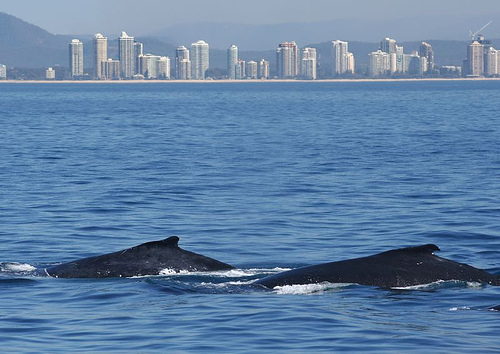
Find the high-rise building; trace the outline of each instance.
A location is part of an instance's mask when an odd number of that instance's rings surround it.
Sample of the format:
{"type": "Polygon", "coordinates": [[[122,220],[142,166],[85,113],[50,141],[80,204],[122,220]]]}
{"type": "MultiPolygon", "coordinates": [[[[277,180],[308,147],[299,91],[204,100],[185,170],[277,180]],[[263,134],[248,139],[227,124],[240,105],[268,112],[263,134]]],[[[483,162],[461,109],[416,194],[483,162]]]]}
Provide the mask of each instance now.
{"type": "Polygon", "coordinates": [[[416,75],[422,75],[426,72],[428,71],[428,63],[427,58],[423,57],[420,56],[418,51],[413,51],[411,55],[406,56],[406,60],[408,61],[408,67],[407,71],[409,74],[416,75]]]}
{"type": "Polygon", "coordinates": [[[84,69],[83,58],[83,43],[77,39],[73,39],[69,46],[69,66],[72,79],[79,76],[83,76],[84,69]]]}
{"type": "Polygon", "coordinates": [[[347,69],[347,73],[353,75],[351,74],[355,74],[355,58],[353,53],[349,52],[348,53],[347,58],[348,62],[347,69]]]}
{"type": "Polygon", "coordinates": [[[135,67],[135,71],[134,69],[135,74],[140,74],[140,62],[139,58],[142,54],[143,56],[143,44],[139,42],[134,42],[134,53],[135,67]]]}
{"type": "Polygon", "coordinates": [[[393,39],[389,38],[386,38],[381,41],[380,48],[381,51],[389,54],[389,69],[388,71],[392,74],[396,73],[398,65],[397,64],[398,56],[397,45],[397,41],[393,39]]]}
{"type": "Polygon", "coordinates": [[[101,33],[97,33],[94,37],[94,42],[93,40],[94,48],[94,72],[93,79],[103,79],[102,70],[101,72],[102,67],[101,63],[108,60],[108,50],[107,37],[104,37],[101,33]]]}
{"type": "Polygon", "coordinates": [[[114,60],[110,58],[105,61],[101,61],[101,79],[110,80],[115,80],[120,79],[120,64],[119,60],[114,60]]]}
{"type": "Polygon", "coordinates": [[[279,46],[277,50],[277,73],[279,78],[296,78],[299,73],[299,49],[295,41],[290,42],[282,42],[279,46]]]}
{"type": "Polygon", "coordinates": [[[202,80],[206,79],[206,74],[209,68],[209,45],[203,39],[191,44],[191,58],[192,66],[191,75],[193,79],[202,80]]]}
{"type": "Polygon", "coordinates": [[[254,61],[248,61],[246,65],[246,74],[247,78],[252,79],[257,79],[258,77],[258,63],[254,61]]]}
{"type": "Polygon", "coordinates": [[[266,59],[261,59],[259,63],[259,78],[262,79],[268,79],[270,76],[270,62],[265,60],[266,59]]]}
{"type": "Polygon", "coordinates": [[[232,45],[228,50],[227,52],[228,68],[228,78],[231,79],[235,79],[236,77],[236,66],[238,62],[238,48],[236,45],[232,45]]]}
{"type": "Polygon", "coordinates": [[[191,66],[190,53],[188,49],[184,46],[179,46],[176,50],[175,68],[176,78],[182,80],[187,80],[191,79],[191,66]]]}
{"type": "Polygon", "coordinates": [[[389,54],[393,53],[397,53],[396,52],[397,41],[393,39],[390,38],[386,38],[381,41],[380,48],[381,51],[389,54]]]}
{"type": "Polygon", "coordinates": [[[332,41],[333,47],[333,76],[338,76],[343,75],[347,72],[348,62],[348,42],[338,40],[332,41]]]}
{"type": "Polygon", "coordinates": [[[50,67],[46,69],[46,79],[49,80],[54,80],[56,78],[56,74],[54,69],[51,67],[50,67]]]}
{"type": "Polygon", "coordinates": [[[499,51],[490,46],[486,51],[485,56],[485,68],[484,72],[486,76],[494,76],[499,74],[499,69],[498,65],[499,61],[499,51]]]}
{"type": "Polygon", "coordinates": [[[7,77],[7,69],[5,65],[1,64],[0,65],[0,79],[6,79],[7,77]]]}
{"type": "Polygon", "coordinates": [[[467,64],[467,75],[472,76],[482,76],[484,73],[484,45],[475,39],[468,47],[467,64]]]}
{"type": "Polygon", "coordinates": [[[317,52],[315,48],[304,48],[302,52],[301,71],[301,76],[306,79],[311,80],[315,80],[317,77],[317,52]]]}
{"type": "Polygon", "coordinates": [[[140,66],[140,74],[141,74],[146,78],[152,79],[153,78],[158,78],[159,74],[158,72],[159,67],[159,63],[158,63],[161,57],[150,54],[146,54],[145,56],[144,54],[139,56],[140,66]]]}
{"type": "Polygon", "coordinates": [[[246,62],[243,60],[238,60],[238,62],[236,66],[236,79],[244,79],[246,76],[246,62]]]}
{"type": "Polygon", "coordinates": [[[434,60],[434,52],[432,47],[429,43],[425,42],[422,42],[420,46],[419,52],[419,56],[426,59],[427,63],[427,70],[424,72],[431,73],[434,71],[434,65],[435,67],[434,60]]]}
{"type": "Polygon", "coordinates": [[[120,70],[121,78],[128,79],[134,75],[135,71],[135,58],[134,37],[128,36],[124,30],[119,38],[119,52],[120,70]]]}
{"type": "Polygon", "coordinates": [[[396,72],[402,73],[406,72],[404,70],[404,47],[402,46],[396,46],[396,72]]]}
{"type": "Polygon", "coordinates": [[[369,76],[374,77],[386,75],[390,72],[390,54],[387,53],[380,50],[369,54],[370,59],[369,60],[369,76]]]}
{"type": "Polygon", "coordinates": [[[161,56],[157,63],[158,64],[157,75],[158,73],[158,78],[163,79],[170,79],[171,75],[171,62],[169,57],[161,56]]]}

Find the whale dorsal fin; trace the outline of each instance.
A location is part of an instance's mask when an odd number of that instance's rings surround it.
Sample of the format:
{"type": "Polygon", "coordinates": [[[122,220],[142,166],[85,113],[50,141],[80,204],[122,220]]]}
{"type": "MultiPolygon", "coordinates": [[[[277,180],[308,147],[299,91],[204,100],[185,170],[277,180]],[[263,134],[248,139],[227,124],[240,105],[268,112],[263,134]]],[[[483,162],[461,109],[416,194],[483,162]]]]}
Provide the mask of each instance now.
{"type": "Polygon", "coordinates": [[[175,236],[173,236],[162,240],[149,242],[136,246],[124,251],[125,253],[129,250],[133,250],[140,249],[146,247],[146,248],[151,247],[163,247],[174,248],[178,248],[179,237],[175,236]]]}
{"type": "Polygon", "coordinates": [[[180,239],[179,238],[178,236],[172,236],[160,241],[163,245],[164,246],[174,247],[178,247],[178,243],[180,239]]]}

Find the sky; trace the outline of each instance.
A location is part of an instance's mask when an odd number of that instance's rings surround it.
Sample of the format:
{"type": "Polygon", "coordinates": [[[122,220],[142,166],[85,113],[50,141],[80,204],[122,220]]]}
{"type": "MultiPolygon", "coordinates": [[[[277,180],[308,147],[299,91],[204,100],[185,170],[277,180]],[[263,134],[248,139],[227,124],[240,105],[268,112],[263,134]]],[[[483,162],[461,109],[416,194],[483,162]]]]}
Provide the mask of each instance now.
{"type": "MultiPolygon", "coordinates": [[[[0,11],[8,13],[56,34],[92,34],[97,32],[110,33],[119,33],[124,29],[137,35],[146,35],[179,24],[197,22],[221,22],[255,24],[295,23],[325,21],[339,19],[388,19],[424,16],[441,17],[445,27],[446,22],[473,15],[478,18],[484,17],[493,20],[500,16],[500,0],[478,0],[474,1],[454,0],[285,0],[256,0],[246,1],[224,0],[148,0],[144,1],[132,0],[0,0],[0,11]]],[[[479,19],[477,23],[464,25],[470,29],[483,26],[479,19]]],[[[494,37],[500,37],[498,32],[494,37]]]]}

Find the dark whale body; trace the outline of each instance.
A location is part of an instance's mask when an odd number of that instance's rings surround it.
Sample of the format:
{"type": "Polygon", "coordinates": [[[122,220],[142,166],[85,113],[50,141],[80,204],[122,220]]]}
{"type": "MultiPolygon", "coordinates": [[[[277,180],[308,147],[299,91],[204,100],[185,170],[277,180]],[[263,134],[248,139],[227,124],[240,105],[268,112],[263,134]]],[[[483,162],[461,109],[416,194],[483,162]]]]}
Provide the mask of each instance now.
{"type": "Polygon", "coordinates": [[[102,278],[127,277],[153,275],[158,275],[162,270],[167,269],[175,271],[217,271],[234,269],[232,266],[198,254],[184,250],[178,247],[179,238],[174,236],[161,241],[150,242],[124,250],[99,256],[87,258],[44,269],[49,276],[60,278],[102,278]]]}
{"type": "Polygon", "coordinates": [[[266,277],[253,283],[272,289],[278,286],[311,284],[324,282],[335,283],[352,283],[389,289],[394,288],[401,288],[432,283],[440,280],[447,281],[452,280],[481,283],[500,286],[500,278],[487,272],[468,265],[456,262],[436,256],[433,252],[441,250],[435,245],[429,245],[393,250],[367,257],[323,264],[301,268],[266,277]]]}

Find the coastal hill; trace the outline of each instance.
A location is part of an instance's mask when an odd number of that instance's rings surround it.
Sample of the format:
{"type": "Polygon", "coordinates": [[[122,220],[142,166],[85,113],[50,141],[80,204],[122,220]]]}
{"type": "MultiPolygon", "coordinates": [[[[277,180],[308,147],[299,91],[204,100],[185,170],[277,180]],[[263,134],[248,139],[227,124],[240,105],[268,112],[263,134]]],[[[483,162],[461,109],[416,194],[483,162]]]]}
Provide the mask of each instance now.
{"type": "MultiPolygon", "coordinates": [[[[319,31],[326,24],[318,23],[317,29],[310,33],[318,33],[318,37],[306,43],[306,37],[293,37],[300,27],[313,28],[313,23],[305,24],[253,25],[251,34],[252,38],[261,38],[263,42],[260,48],[257,42],[247,42],[248,34],[242,35],[241,42],[237,42],[237,37],[228,38],[230,32],[234,36],[233,27],[227,25],[205,24],[191,26],[191,32],[181,35],[175,28],[167,29],[163,32],[153,33],[146,37],[137,37],[136,40],[144,43],[144,53],[168,56],[174,61],[176,45],[184,45],[189,47],[190,43],[198,39],[205,39],[211,45],[210,58],[210,68],[225,70],[227,65],[226,49],[223,44],[231,39],[240,47],[240,59],[257,61],[263,58],[271,62],[272,69],[276,60],[275,49],[280,41],[296,39],[300,47],[310,46],[317,48],[320,59],[320,64],[327,74],[331,64],[331,40],[340,38],[333,34],[331,38],[319,31]],[[261,34],[272,29],[273,33],[273,40],[261,34]],[[213,31],[208,30],[213,27],[213,31]]],[[[51,66],[68,67],[68,45],[72,38],[79,38],[84,44],[84,60],[87,71],[92,67],[92,34],[80,35],[55,35],[35,25],[26,22],[16,17],[0,12],[0,63],[5,64],[9,67],[26,68],[41,68],[51,66]]],[[[460,41],[440,40],[427,40],[433,45],[436,55],[436,64],[441,65],[461,65],[466,55],[467,40],[460,41]]],[[[368,63],[368,54],[378,49],[380,42],[349,41],[349,50],[355,54],[357,67],[366,67],[368,63]]],[[[109,37],[108,41],[109,47],[108,54],[109,58],[118,58],[118,40],[105,33],[109,37]]],[[[405,47],[405,53],[409,53],[413,50],[418,50],[421,40],[410,42],[398,42],[405,47]]],[[[500,48],[500,40],[492,40],[493,46],[500,48]]],[[[247,29],[246,25],[240,25],[247,29]]]]}
{"type": "Polygon", "coordinates": [[[56,64],[67,65],[68,49],[68,44],[71,39],[70,37],[52,34],[35,25],[26,22],[16,17],[0,12],[0,63],[10,66],[25,67],[36,67],[53,66],[56,64]]]}

